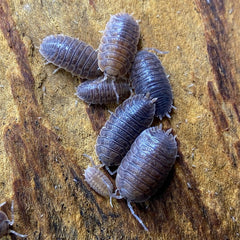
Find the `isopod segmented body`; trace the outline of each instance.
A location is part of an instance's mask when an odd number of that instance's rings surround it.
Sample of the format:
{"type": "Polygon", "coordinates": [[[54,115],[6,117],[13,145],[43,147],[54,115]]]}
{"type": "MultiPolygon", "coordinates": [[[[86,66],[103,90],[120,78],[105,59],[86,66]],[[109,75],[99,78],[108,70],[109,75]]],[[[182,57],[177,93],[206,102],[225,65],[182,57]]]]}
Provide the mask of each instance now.
{"type": "Polygon", "coordinates": [[[48,63],[51,63],[73,74],[82,78],[92,79],[96,78],[102,74],[102,73],[98,67],[97,52],[89,45],[84,42],[74,38],[59,34],[61,35],[51,35],[44,38],[40,46],[40,52],[42,56],[46,59],[48,63]]]}
{"type": "Polygon", "coordinates": [[[175,139],[176,137],[171,134],[170,135],[171,129],[164,131],[161,126],[159,127],[152,127],[145,130],[136,138],[130,149],[122,161],[117,171],[116,182],[117,191],[120,195],[116,198],[125,198],[132,213],[142,225],[147,231],[147,229],[140,219],[134,212],[130,204],[132,202],[143,202],[150,198],[162,185],[167,177],[175,162],[177,155],[177,143],[175,139]]]}
{"type": "Polygon", "coordinates": [[[140,32],[138,23],[133,19],[133,17],[126,13],[120,13],[112,16],[106,26],[98,51],[98,63],[99,67],[105,75],[114,77],[119,76],[124,76],[130,69],[136,53],[137,51],[137,45],[139,40],[140,32]]]}
{"type": "Polygon", "coordinates": [[[77,88],[77,90],[76,95],[82,100],[90,104],[106,104],[118,101],[119,100],[123,100],[129,97],[131,92],[129,84],[123,81],[112,81],[107,79],[106,81],[102,81],[103,77],[99,77],[99,78],[93,81],[91,80],[86,81],[80,84],[77,88]],[[116,93],[115,95],[115,90],[120,98],[118,100],[116,93]]]}
{"type": "Polygon", "coordinates": [[[143,50],[137,53],[132,67],[131,73],[131,77],[132,85],[135,90],[135,94],[143,94],[149,92],[152,98],[157,98],[156,105],[156,111],[155,115],[161,119],[165,116],[170,117],[169,113],[173,107],[173,97],[171,87],[167,77],[164,71],[164,69],[160,61],[156,56],[156,55],[147,51],[143,50]]]}
{"type": "Polygon", "coordinates": [[[156,99],[150,99],[149,94],[145,95],[141,94],[129,98],[117,107],[115,113],[112,113],[109,119],[101,130],[99,135],[97,139],[96,148],[96,152],[100,161],[105,165],[107,170],[109,166],[115,166],[119,165],[121,161],[130,148],[131,145],[138,135],[152,123],[155,111],[155,103],[156,99]]]}
{"type": "Polygon", "coordinates": [[[84,155],[90,158],[92,165],[92,167],[88,166],[88,167],[84,172],[85,180],[89,185],[92,189],[93,189],[100,195],[106,197],[110,197],[110,203],[112,207],[112,200],[111,202],[113,191],[113,185],[109,179],[100,169],[104,165],[95,165],[91,157],[84,155]]]}

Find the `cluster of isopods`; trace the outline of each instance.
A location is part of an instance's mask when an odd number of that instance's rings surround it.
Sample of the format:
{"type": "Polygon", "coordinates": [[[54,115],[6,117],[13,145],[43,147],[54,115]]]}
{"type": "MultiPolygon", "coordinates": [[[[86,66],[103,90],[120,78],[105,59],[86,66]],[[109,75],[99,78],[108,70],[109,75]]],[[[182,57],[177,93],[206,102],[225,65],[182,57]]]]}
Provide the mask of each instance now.
{"type": "Polygon", "coordinates": [[[84,174],[85,179],[92,188],[102,196],[119,199],[123,198],[127,200],[128,208],[145,230],[149,231],[142,221],[135,213],[130,202],[143,202],[150,198],[161,186],[175,162],[177,151],[176,137],[171,134],[171,129],[164,131],[161,125],[157,127],[150,127],[155,116],[161,120],[165,116],[170,118],[170,113],[173,106],[173,98],[170,84],[159,59],[147,49],[136,52],[140,34],[138,22],[130,15],[126,13],[121,13],[112,16],[107,24],[97,51],[82,41],[64,35],[50,36],[44,38],[39,51],[47,61],[82,78],[91,79],[84,82],[78,86],[76,95],[84,101],[90,104],[105,104],[126,99],[123,103],[119,105],[101,130],[96,143],[96,153],[102,164],[96,166],[91,158],[93,166],[86,169],[84,174]],[[99,169],[104,166],[111,175],[116,174],[116,188],[115,192],[113,185],[106,175],[99,169]],[[128,75],[135,94],[129,97],[131,92],[128,79],[128,75]],[[113,166],[118,166],[117,170],[113,172],[109,169],[113,166]]]}

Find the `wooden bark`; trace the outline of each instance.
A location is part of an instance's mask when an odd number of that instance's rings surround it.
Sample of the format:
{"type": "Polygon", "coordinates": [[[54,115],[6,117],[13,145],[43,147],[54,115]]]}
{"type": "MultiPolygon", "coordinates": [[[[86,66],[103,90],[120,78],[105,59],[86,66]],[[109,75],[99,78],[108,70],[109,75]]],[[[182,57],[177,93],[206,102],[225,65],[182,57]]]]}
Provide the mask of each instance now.
{"type": "MultiPolygon", "coordinates": [[[[8,203],[3,209],[10,216],[11,199],[15,200],[15,222],[13,229],[18,232],[29,235],[28,239],[235,239],[240,238],[240,189],[239,163],[240,157],[240,96],[239,92],[240,84],[240,29],[240,1],[228,0],[189,1],[137,0],[105,1],[101,0],[63,1],[15,1],[0,0],[0,114],[1,118],[0,169],[0,200],[8,203]],[[149,229],[149,233],[144,232],[139,224],[131,215],[124,200],[113,202],[114,208],[110,207],[109,200],[103,198],[92,191],[84,181],[83,171],[89,164],[89,160],[83,157],[83,153],[91,155],[97,160],[94,150],[97,134],[109,116],[108,107],[88,106],[75,97],[75,88],[81,81],[62,70],[52,75],[55,67],[51,65],[44,65],[44,60],[37,51],[42,39],[47,35],[60,33],[81,39],[97,49],[101,36],[99,31],[103,30],[111,14],[122,12],[134,13],[134,17],[140,21],[142,47],[154,47],[170,53],[160,57],[170,80],[174,95],[174,104],[177,108],[172,115],[172,119],[163,119],[163,128],[171,128],[178,137],[179,157],[163,188],[149,202],[149,206],[133,204],[134,208],[149,229]]],[[[160,124],[156,119],[155,124],[160,124]]]]}

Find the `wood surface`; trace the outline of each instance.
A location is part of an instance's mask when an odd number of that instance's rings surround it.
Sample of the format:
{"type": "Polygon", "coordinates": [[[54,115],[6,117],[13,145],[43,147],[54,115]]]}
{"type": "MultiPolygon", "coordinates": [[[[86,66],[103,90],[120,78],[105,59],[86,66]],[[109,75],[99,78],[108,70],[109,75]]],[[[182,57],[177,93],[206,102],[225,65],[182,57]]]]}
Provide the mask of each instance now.
{"type": "MultiPolygon", "coordinates": [[[[29,235],[28,239],[200,239],[240,239],[240,179],[239,170],[240,150],[239,129],[240,115],[240,49],[240,2],[233,0],[197,0],[193,1],[135,0],[106,1],[100,0],[47,1],[43,0],[33,1],[0,0],[0,114],[1,118],[0,165],[0,199],[8,204],[2,208],[10,217],[11,200],[15,199],[15,222],[13,229],[20,233],[29,235]],[[108,106],[88,106],[75,97],[75,89],[81,80],[62,70],[53,75],[54,65],[44,65],[44,60],[39,53],[38,48],[45,35],[62,34],[78,38],[97,48],[101,37],[100,30],[104,29],[110,15],[123,11],[134,13],[134,17],[140,21],[142,47],[154,47],[170,53],[165,55],[159,56],[170,79],[174,95],[174,105],[178,108],[172,114],[172,119],[163,119],[163,128],[171,128],[178,137],[179,157],[163,188],[146,205],[133,204],[134,208],[149,229],[149,233],[144,232],[141,226],[130,213],[124,200],[113,200],[114,208],[110,207],[109,200],[101,197],[91,190],[84,180],[83,171],[90,163],[82,154],[92,155],[97,163],[94,147],[98,132],[109,117],[108,106]]],[[[5,239],[16,239],[12,234],[5,239]]],[[[154,124],[160,124],[157,119],[154,124]]]]}

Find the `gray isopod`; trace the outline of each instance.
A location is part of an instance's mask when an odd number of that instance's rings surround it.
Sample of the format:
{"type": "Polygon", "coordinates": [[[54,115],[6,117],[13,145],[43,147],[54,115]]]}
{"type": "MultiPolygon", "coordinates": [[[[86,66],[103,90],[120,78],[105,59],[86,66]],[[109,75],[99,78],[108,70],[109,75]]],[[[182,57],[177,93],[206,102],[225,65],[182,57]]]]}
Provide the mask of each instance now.
{"type": "Polygon", "coordinates": [[[76,95],[82,100],[89,104],[106,104],[114,102],[118,102],[127,98],[130,96],[131,90],[129,84],[124,81],[114,81],[107,79],[106,81],[102,81],[103,77],[99,77],[99,78],[93,81],[91,80],[86,81],[80,84],[77,88],[77,90],[76,95]],[[115,92],[116,90],[117,94],[116,96],[115,92]]]}
{"type": "Polygon", "coordinates": [[[40,50],[39,51],[43,57],[47,60],[47,63],[51,63],[59,67],[54,72],[61,68],[73,74],[82,78],[92,79],[96,78],[102,74],[102,73],[98,67],[97,52],[89,45],[75,38],[63,35],[51,35],[44,38],[40,46],[40,50]]]}
{"type": "Polygon", "coordinates": [[[112,196],[120,199],[125,198],[132,214],[148,232],[147,228],[139,217],[135,214],[130,202],[142,202],[148,200],[163,184],[174,164],[177,156],[177,143],[175,139],[177,137],[170,134],[171,129],[166,131],[162,130],[162,126],[159,127],[152,127],[145,130],[136,138],[130,149],[122,161],[117,171],[116,184],[117,189],[115,195],[112,196]]]}
{"type": "Polygon", "coordinates": [[[98,49],[98,63],[99,67],[105,75],[105,77],[109,76],[113,79],[118,76],[124,76],[130,69],[136,53],[137,51],[137,45],[139,40],[140,32],[138,23],[134,20],[132,16],[126,13],[120,13],[112,16],[106,26],[100,45],[98,49]]]}
{"type": "Polygon", "coordinates": [[[155,115],[159,117],[161,121],[164,116],[170,117],[169,113],[170,113],[172,108],[176,108],[173,105],[173,97],[171,87],[168,79],[165,73],[160,61],[156,56],[156,55],[152,53],[145,50],[137,52],[132,68],[131,73],[131,77],[132,85],[135,90],[135,94],[143,94],[149,92],[152,98],[157,98],[156,105],[156,111],[155,115]]]}
{"type": "MultiPolygon", "coordinates": [[[[10,221],[7,216],[3,211],[0,211],[0,238],[9,234],[10,233],[11,233],[19,237],[25,238],[28,235],[24,235],[16,232],[10,229],[10,228],[14,223],[14,209],[13,211],[14,205],[14,201],[12,201],[11,212],[12,216],[12,220],[10,221]]],[[[0,204],[0,208],[1,207],[7,203],[5,202],[4,202],[0,204]]]]}
{"type": "Polygon", "coordinates": [[[92,167],[88,166],[88,167],[84,172],[85,180],[89,185],[92,189],[93,189],[100,195],[106,197],[110,197],[110,203],[112,207],[112,202],[113,186],[111,182],[108,178],[100,169],[100,168],[104,166],[103,164],[99,165],[96,165],[91,157],[85,154],[84,155],[84,156],[89,158],[92,164],[92,167]]]}
{"type": "Polygon", "coordinates": [[[132,143],[141,132],[151,125],[154,116],[155,110],[155,98],[151,100],[149,94],[144,95],[140,94],[129,98],[116,108],[115,113],[112,113],[109,119],[101,130],[99,135],[97,139],[96,148],[96,152],[100,161],[103,163],[110,174],[114,174],[109,170],[108,166],[116,166],[120,164],[123,158],[130,148],[132,143]]]}

